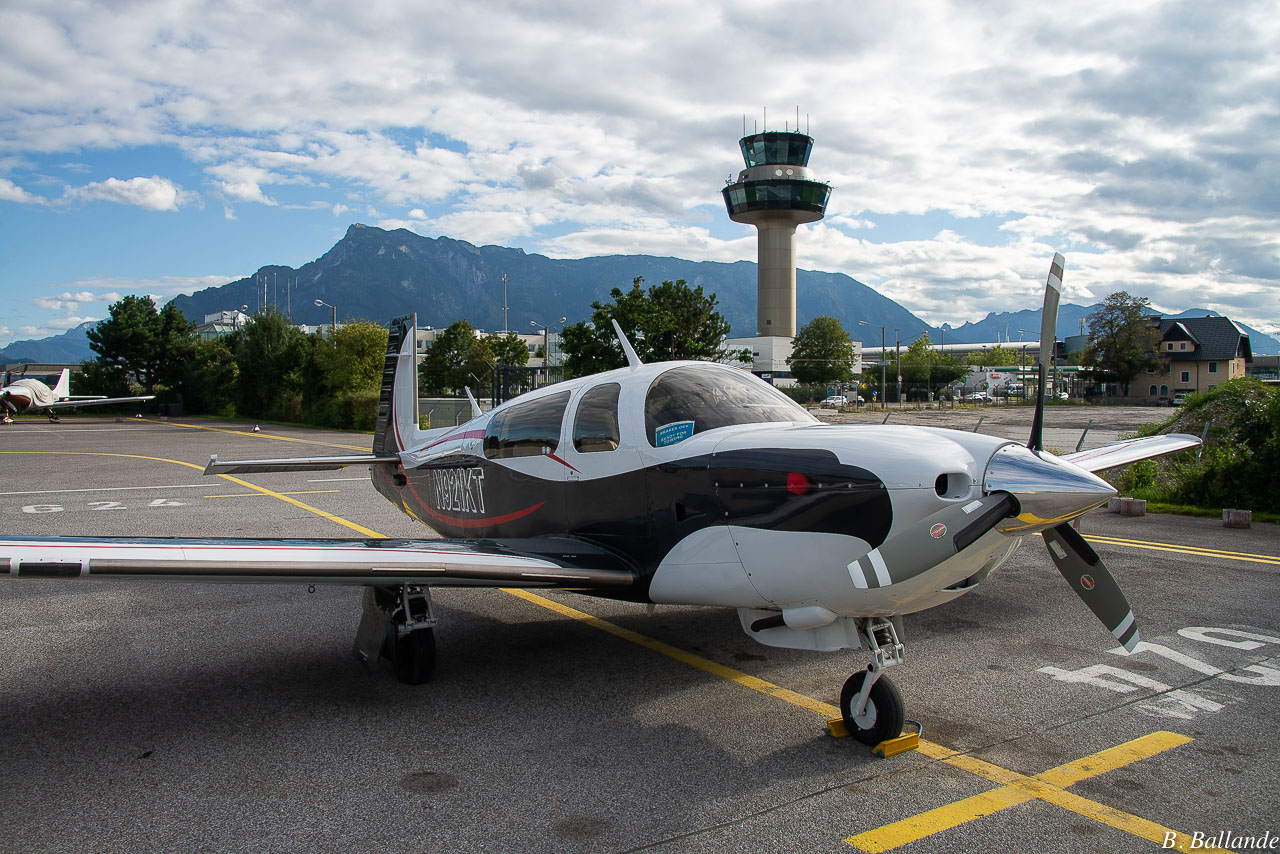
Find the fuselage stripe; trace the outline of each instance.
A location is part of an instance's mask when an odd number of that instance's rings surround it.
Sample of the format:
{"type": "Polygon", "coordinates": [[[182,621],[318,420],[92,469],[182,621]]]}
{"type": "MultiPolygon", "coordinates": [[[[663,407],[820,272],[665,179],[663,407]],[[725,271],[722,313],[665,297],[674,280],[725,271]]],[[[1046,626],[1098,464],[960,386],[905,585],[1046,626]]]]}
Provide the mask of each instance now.
{"type": "Polygon", "coordinates": [[[867,589],[868,585],[867,580],[859,561],[855,560],[848,565],[849,574],[854,585],[857,589],[867,589]]]}
{"type": "Polygon", "coordinates": [[[870,563],[874,571],[880,587],[888,587],[892,582],[887,567],[883,558],[878,549],[873,549],[867,556],[870,563]]]}

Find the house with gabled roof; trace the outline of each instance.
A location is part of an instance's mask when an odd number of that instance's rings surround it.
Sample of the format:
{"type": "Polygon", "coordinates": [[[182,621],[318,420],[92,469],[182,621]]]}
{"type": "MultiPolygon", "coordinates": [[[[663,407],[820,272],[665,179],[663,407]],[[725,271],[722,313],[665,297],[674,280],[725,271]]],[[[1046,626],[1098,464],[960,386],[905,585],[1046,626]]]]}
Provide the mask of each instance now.
{"type": "Polygon", "coordinates": [[[1253,362],[1249,335],[1228,318],[1219,316],[1175,318],[1152,318],[1158,325],[1161,336],[1159,347],[1160,367],[1137,376],[1131,384],[1131,394],[1149,403],[1169,402],[1175,395],[1209,391],[1221,384],[1246,374],[1246,365],[1253,362]]]}

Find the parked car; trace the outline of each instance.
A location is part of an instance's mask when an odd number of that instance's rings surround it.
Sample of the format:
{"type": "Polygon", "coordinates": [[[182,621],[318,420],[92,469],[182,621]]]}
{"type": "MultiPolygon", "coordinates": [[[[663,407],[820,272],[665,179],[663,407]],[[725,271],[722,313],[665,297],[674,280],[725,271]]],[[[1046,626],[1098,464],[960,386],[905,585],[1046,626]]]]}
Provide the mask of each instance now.
{"type": "Polygon", "coordinates": [[[1065,400],[1069,399],[1069,394],[1065,391],[1061,391],[1056,394],[1058,400],[1065,400]]]}
{"type": "Polygon", "coordinates": [[[1172,405],[1177,406],[1182,406],[1185,402],[1185,394],[1175,394],[1172,399],[1172,405]]]}
{"type": "Polygon", "coordinates": [[[824,408],[834,408],[838,409],[848,406],[848,398],[843,395],[835,395],[827,398],[823,401],[822,406],[824,408]]]}
{"type": "Polygon", "coordinates": [[[965,399],[969,401],[980,402],[986,402],[991,400],[991,398],[986,391],[977,391],[966,395],[965,399]]]}

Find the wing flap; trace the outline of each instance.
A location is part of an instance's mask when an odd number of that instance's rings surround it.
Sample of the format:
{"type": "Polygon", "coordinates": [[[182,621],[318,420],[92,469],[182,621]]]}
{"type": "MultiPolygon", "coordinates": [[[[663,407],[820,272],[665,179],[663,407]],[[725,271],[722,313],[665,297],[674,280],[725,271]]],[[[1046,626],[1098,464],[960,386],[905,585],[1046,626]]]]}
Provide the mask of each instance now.
{"type": "Polygon", "coordinates": [[[1101,471],[1199,446],[1201,442],[1197,437],[1186,434],[1166,434],[1117,442],[1095,449],[1063,455],[1062,459],[1091,472],[1101,471]]]}
{"type": "Polygon", "coordinates": [[[342,584],[400,584],[473,586],[617,588],[636,584],[636,574],[610,554],[575,541],[319,540],[180,539],[174,538],[6,538],[0,538],[0,576],[51,578],[81,577],[205,581],[337,583],[342,584]],[[522,551],[521,546],[536,541],[536,552],[522,551]]]}

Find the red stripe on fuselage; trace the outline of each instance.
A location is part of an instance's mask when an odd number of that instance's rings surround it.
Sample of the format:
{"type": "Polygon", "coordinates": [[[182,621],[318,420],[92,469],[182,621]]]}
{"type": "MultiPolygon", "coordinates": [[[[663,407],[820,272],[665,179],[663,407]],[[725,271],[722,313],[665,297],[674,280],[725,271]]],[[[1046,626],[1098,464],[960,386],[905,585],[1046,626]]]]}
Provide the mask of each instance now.
{"type": "Polygon", "coordinates": [[[467,529],[507,523],[524,517],[534,512],[547,502],[542,501],[523,509],[499,516],[478,518],[465,518],[447,515],[436,510],[421,499],[414,490],[415,496],[419,498],[422,507],[431,517],[459,528],[467,529]]]}

